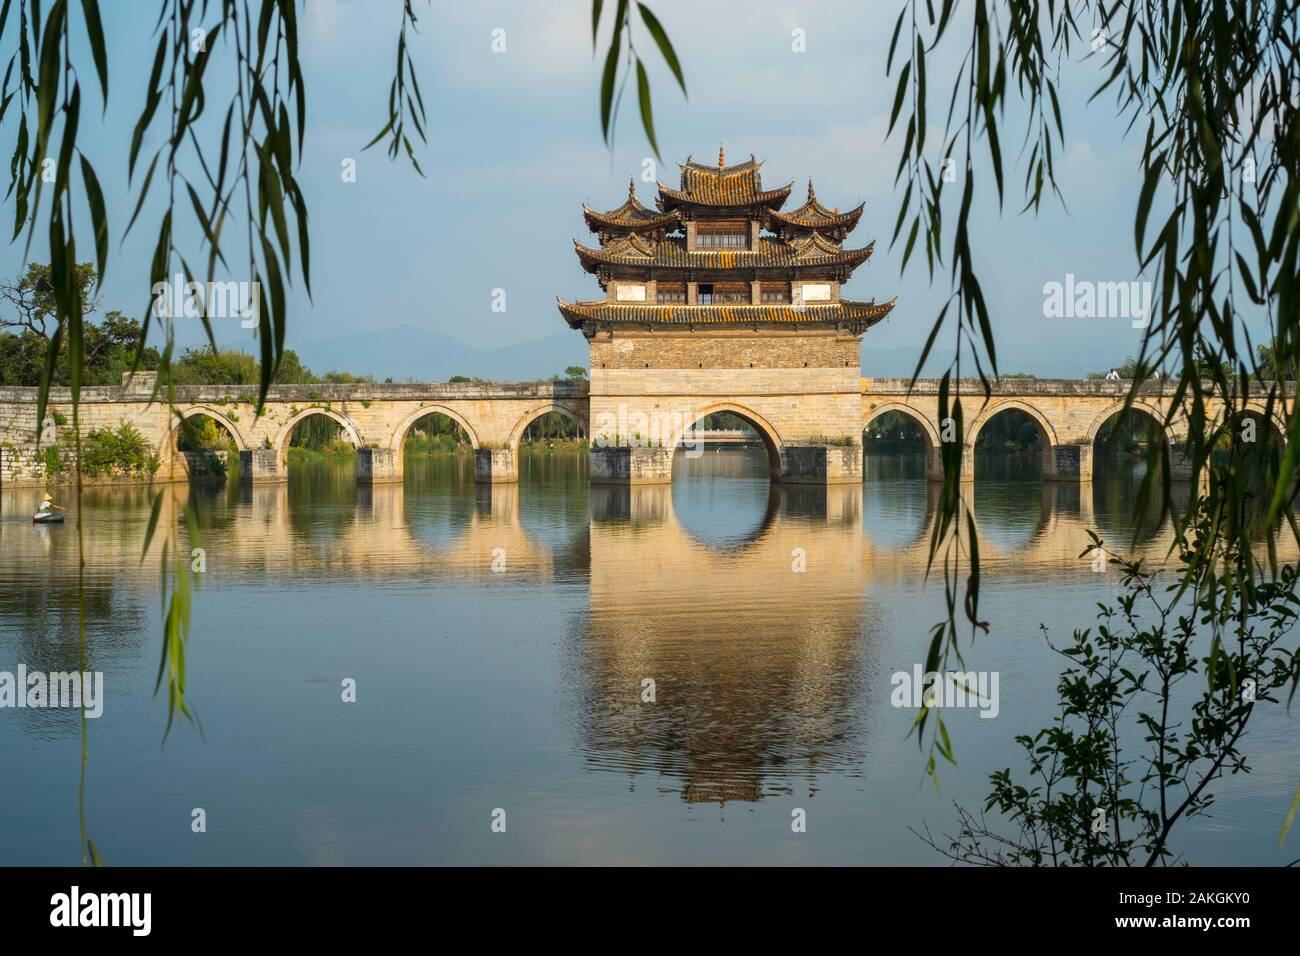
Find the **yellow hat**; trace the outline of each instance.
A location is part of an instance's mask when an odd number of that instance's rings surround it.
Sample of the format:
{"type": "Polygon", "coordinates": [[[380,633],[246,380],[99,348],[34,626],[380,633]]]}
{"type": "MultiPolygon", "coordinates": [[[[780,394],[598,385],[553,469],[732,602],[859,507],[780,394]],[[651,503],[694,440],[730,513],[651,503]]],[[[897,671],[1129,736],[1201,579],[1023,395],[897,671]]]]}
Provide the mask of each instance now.
{"type": "Polygon", "coordinates": [[[48,501],[49,501],[53,500],[51,495],[47,493],[43,496],[43,500],[48,501]]]}

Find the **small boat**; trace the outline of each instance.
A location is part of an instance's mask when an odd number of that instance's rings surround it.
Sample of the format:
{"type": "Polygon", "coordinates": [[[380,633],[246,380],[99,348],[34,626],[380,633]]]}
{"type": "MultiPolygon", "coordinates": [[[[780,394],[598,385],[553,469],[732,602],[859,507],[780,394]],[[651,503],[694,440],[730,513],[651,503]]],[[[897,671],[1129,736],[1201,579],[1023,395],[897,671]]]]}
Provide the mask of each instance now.
{"type": "Polygon", "coordinates": [[[48,511],[44,512],[39,512],[33,515],[33,523],[60,523],[64,522],[64,513],[55,511],[48,511]]]}

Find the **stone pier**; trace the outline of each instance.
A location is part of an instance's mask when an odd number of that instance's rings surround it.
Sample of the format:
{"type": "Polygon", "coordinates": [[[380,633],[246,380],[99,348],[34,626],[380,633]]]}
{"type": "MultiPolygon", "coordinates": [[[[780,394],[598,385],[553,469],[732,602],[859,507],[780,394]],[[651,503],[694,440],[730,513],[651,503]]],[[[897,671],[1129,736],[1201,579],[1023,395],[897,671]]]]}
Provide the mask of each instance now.
{"type": "MultiPolygon", "coordinates": [[[[962,445],[959,480],[963,482],[973,481],[975,477],[975,451],[972,445],[962,445]]],[[[937,461],[937,481],[943,481],[944,475],[941,449],[936,449],[937,461]]]]}
{"type": "Polygon", "coordinates": [[[281,466],[279,453],[274,447],[240,450],[240,481],[245,482],[287,481],[287,468],[281,466]]]}
{"type": "Polygon", "coordinates": [[[516,482],[518,478],[518,467],[515,449],[511,448],[479,448],[474,450],[475,482],[492,484],[516,482]]]}
{"type": "Polygon", "coordinates": [[[391,448],[381,448],[363,447],[357,449],[356,466],[356,477],[358,482],[371,483],[394,481],[401,482],[402,476],[397,465],[397,452],[391,448]]]}
{"type": "Polygon", "coordinates": [[[224,450],[204,450],[196,452],[192,451],[179,452],[176,460],[183,470],[183,475],[190,480],[225,479],[228,467],[228,452],[224,450]]]}
{"type": "Polygon", "coordinates": [[[926,447],[926,478],[929,483],[943,482],[944,472],[941,447],[926,447]]]}
{"type": "Polygon", "coordinates": [[[851,445],[830,445],[824,444],[802,445],[786,445],[781,448],[779,481],[787,483],[833,484],[860,483],[862,479],[862,447],[856,443],[851,445]]]}
{"type": "Polygon", "coordinates": [[[1051,468],[1045,472],[1043,479],[1053,481],[1090,481],[1093,473],[1093,448],[1091,444],[1058,444],[1051,449],[1051,468]]]}
{"type": "Polygon", "coordinates": [[[1194,459],[1188,444],[1183,442],[1174,442],[1169,444],[1170,474],[1170,479],[1177,481],[1188,481],[1192,478],[1194,459]]]}
{"type": "Polygon", "coordinates": [[[658,484],[671,482],[673,450],[669,448],[638,446],[592,446],[590,450],[590,482],[600,484],[658,484]]]}

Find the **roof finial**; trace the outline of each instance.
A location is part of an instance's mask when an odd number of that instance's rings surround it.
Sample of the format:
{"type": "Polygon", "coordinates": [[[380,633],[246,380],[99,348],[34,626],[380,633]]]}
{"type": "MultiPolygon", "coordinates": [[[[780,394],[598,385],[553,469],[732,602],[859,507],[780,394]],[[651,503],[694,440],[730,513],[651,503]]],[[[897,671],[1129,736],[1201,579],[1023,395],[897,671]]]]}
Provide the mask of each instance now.
{"type": "Polygon", "coordinates": [[[807,198],[809,202],[815,201],[815,195],[813,185],[811,178],[809,178],[808,183],[807,198]]]}
{"type": "Polygon", "coordinates": [[[629,179],[629,187],[628,196],[629,200],[635,200],[635,177],[631,176],[629,179]]]}
{"type": "Polygon", "coordinates": [[[719,155],[719,159],[718,163],[720,168],[725,167],[725,152],[722,144],[720,144],[719,155]]]}

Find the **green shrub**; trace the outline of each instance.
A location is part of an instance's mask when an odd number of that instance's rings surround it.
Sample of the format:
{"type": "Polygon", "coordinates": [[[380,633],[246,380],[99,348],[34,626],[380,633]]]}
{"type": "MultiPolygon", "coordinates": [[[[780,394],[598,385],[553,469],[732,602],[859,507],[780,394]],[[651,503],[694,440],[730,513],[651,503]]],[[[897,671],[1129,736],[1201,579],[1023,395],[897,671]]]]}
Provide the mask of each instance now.
{"type": "Polygon", "coordinates": [[[82,472],[91,478],[115,474],[129,475],[155,472],[160,466],[159,460],[137,428],[129,422],[124,422],[115,430],[106,428],[89,432],[83,445],[82,454],[82,472]]]}
{"type": "Polygon", "coordinates": [[[196,451],[223,448],[229,440],[227,435],[214,419],[206,415],[197,415],[183,421],[178,442],[178,449],[182,451],[196,451]]]}
{"type": "Polygon", "coordinates": [[[814,445],[820,445],[836,447],[851,447],[857,443],[856,439],[851,435],[833,436],[826,436],[818,434],[810,437],[809,444],[814,445]]]}
{"type": "Polygon", "coordinates": [[[467,443],[463,443],[454,435],[445,433],[432,435],[420,432],[412,431],[406,440],[404,448],[405,452],[418,454],[454,452],[471,447],[467,443]]]}
{"type": "Polygon", "coordinates": [[[53,477],[61,471],[63,466],[60,454],[56,446],[51,445],[44,448],[44,464],[47,477],[53,477]]]}
{"type": "Polygon", "coordinates": [[[340,439],[336,439],[318,449],[300,445],[292,445],[287,452],[289,461],[298,462],[328,459],[341,460],[354,458],[356,454],[356,448],[349,442],[340,439]]]}

